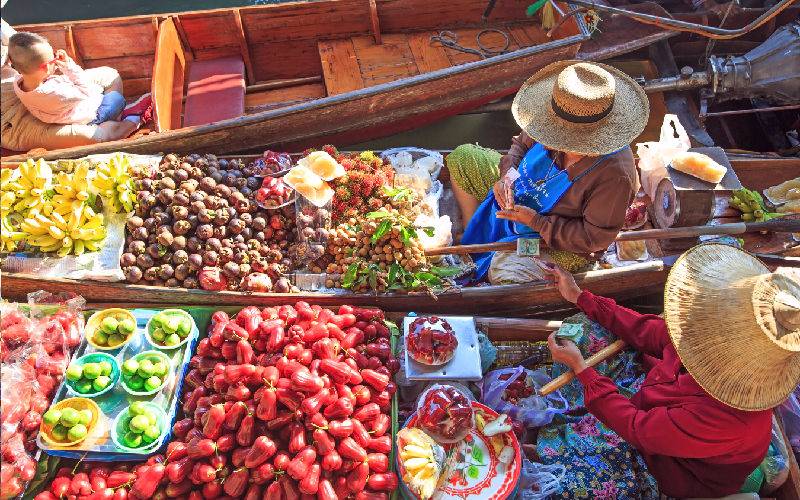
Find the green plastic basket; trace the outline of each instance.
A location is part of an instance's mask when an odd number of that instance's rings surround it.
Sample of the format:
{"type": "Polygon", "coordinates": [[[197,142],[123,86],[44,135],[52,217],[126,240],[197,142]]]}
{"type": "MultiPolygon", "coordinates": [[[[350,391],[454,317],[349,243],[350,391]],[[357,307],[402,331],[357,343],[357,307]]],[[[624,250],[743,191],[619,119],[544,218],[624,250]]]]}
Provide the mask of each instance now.
{"type": "Polygon", "coordinates": [[[160,430],[160,434],[158,438],[148,445],[144,445],[136,448],[132,448],[124,445],[122,439],[125,433],[125,426],[130,418],[130,412],[128,407],[118,414],[113,423],[111,429],[111,437],[114,444],[122,450],[129,452],[147,454],[153,451],[154,448],[158,446],[166,430],[167,424],[167,418],[164,410],[154,403],[144,402],[145,406],[156,413],[157,424],[160,430]]]}
{"type": "Polygon", "coordinates": [[[121,377],[121,384],[125,390],[125,391],[134,396],[151,396],[156,394],[162,390],[166,385],[173,373],[173,368],[171,360],[165,353],[155,350],[149,350],[138,354],[128,359],[135,359],[137,362],[145,359],[149,359],[153,360],[157,359],[166,363],[169,368],[169,372],[164,377],[160,386],[154,390],[148,391],[136,391],[128,386],[124,377],[121,377]]]}
{"type": "Polygon", "coordinates": [[[97,363],[103,361],[110,362],[112,369],[110,377],[112,382],[104,389],[98,392],[86,393],[81,393],[75,389],[74,382],[64,378],[66,385],[70,393],[80,397],[93,398],[99,397],[113,389],[120,380],[121,373],[118,361],[111,355],[101,352],[96,352],[82,356],[69,364],[75,364],[81,366],[90,363],[97,363]]]}

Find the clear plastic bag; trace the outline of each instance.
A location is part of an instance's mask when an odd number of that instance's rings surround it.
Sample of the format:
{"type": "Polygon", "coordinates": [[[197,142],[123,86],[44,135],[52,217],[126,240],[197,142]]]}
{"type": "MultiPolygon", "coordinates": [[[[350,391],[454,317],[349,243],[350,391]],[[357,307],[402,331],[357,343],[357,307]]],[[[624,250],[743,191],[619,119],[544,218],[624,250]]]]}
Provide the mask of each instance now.
{"type": "Polygon", "coordinates": [[[550,423],[556,415],[566,412],[569,408],[566,400],[557,392],[544,397],[537,396],[538,389],[551,380],[544,370],[530,371],[521,366],[493,370],[486,375],[481,384],[481,402],[498,412],[507,414],[514,420],[520,422],[529,428],[541,427],[550,423]],[[504,393],[519,377],[525,375],[527,384],[533,384],[534,390],[532,395],[519,400],[514,404],[504,399],[504,393]]]}
{"type": "Polygon", "coordinates": [[[762,486],[761,493],[765,494],[771,494],[780,488],[789,477],[789,469],[788,450],[781,431],[776,419],[773,417],[772,435],[770,444],[767,455],[759,466],[764,475],[764,485],[762,486]]]}
{"type": "Polygon", "coordinates": [[[424,391],[418,399],[417,410],[419,418],[416,424],[439,443],[454,443],[462,440],[475,425],[472,404],[472,399],[465,390],[456,385],[442,384],[434,384],[424,391]]]}
{"type": "Polygon", "coordinates": [[[796,456],[800,457],[800,388],[797,388],[778,409],[784,425],[784,429],[789,440],[789,446],[791,446],[796,456]]]}
{"type": "Polygon", "coordinates": [[[687,151],[692,145],[684,128],[680,123],[676,115],[666,113],[661,129],[659,142],[646,142],[637,144],[637,155],[639,159],[638,165],[640,172],[641,183],[644,191],[651,199],[655,199],[655,193],[659,182],[667,176],[666,167],[675,155],[687,151]]]}
{"type": "Polygon", "coordinates": [[[385,150],[381,154],[381,158],[390,162],[395,169],[410,168],[415,164],[419,167],[425,167],[433,181],[437,179],[441,170],[444,165],[444,157],[438,152],[422,148],[412,147],[399,147],[385,150]]]}
{"type": "Polygon", "coordinates": [[[543,500],[561,491],[561,483],[566,473],[566,467],[557,464],[547,465],[523,459],[523,464],[519,482],[519,488],[518,499],[525,500],[543,500]]]}

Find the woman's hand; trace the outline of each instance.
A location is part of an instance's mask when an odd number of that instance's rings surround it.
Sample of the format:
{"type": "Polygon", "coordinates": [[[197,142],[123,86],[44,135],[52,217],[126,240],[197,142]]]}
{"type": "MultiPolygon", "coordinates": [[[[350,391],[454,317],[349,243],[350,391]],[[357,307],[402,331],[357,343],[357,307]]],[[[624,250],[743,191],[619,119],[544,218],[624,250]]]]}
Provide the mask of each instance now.
{"type": "Polygon", "coordinates": [[[496,200],[501,209],[504,210],[513,206],[513,184],[504,175],[500,180],[495,183],[493,187],[493,192],[496,200]]]}
{"type": "Polygon", "coordinates": [[[573,304],[577,303],[578,298],[582,291],[576,283],[574,278],[571,274],[552,262],[546,262],[539,260],[540,266],[547,275],[546,279],[555,284],[559,292],[565,300],[573,304]]]}
{"type": "Polygon", "coordinates": [[[496,217],[509,220],[523,224],[535,230],[534,221],[537,215],[536,211],[528,207],[520,205],[514,205],[509,208],[496,212],[496,217]]]}
{"type": "Polygon", "coordinates": [[[551,353],[553,361],[561,363],[567,366],[577,375],[588,367],[580,351],[574,342],[568,340],[556,338],[556,332],[552,332],[548,338],[548,347],[551,353]]]}

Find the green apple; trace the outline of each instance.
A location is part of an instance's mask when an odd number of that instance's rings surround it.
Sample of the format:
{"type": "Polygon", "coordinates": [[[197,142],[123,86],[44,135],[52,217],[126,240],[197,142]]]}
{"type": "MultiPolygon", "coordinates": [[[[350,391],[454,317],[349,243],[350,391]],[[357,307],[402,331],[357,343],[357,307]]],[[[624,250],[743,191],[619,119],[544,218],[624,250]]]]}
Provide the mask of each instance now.
{"type": "Polygon", "coordinates": [[[136,448],[142,445],[142,436],[139,434],[133,432],[129,432],[124,435],[123,441],[126,446],[130,448],[136,448]]]}
{"type": "Polygon", "coordinates": [[[137,373],[139,366],[139,362],[135,359],[132,358],[125,361],[122,366],[122,370],[123,374],[130,376],[134,375],[137,373]]]}
{"type": "Polygon", "coordinates": [[[180,324],[176,332],[180,337],[185,338],[190,334],[192,325],[190,319],[186,317],[182,317],[180,324]]]}
{"type": "Polygon", "coordinates": [[[71,407],[65,407],[61,412],[60,422],[63,426],[67,427],[71,427],[80,422],[80,415],[79,411],[71,407]]]}
{"type": "Polygon", "coordinates": [[[144,387],[145,391],[153,391],[159,388],[162,384],[162,380],[158,377],[154,375],[148,378],[144,382],[144,387]]]}
{"type": "Polygon", "coordinates": [[[74,387],[77,392],[83,394],[87,394],[93,392],[93,381],[86,379],[82,379],[74,383],[74,387]]]}
{"type": "Polygon", "coordinates": [[[110,385],[111,381],[110,377],[105,375],[101,375],[94,380],[92,384],[93,389],[97,392],[99,392],[105,389],[110,385]]]}
{"type": "Polygon", "coordinates": [[[126,339],[123,337],[117,334],[113,334],[108,336],[108,346],[111,347],[115,347],[123,343],[126,339]]]}
{"type": "Polygon", "coordinates": [[[103,331],[109,334],[109,335],[116,332],[119,325],[117,319],[112,316],[106,316],[102,321],[100,325],[103,331]]]}
{"type": "Polygon", "coordinates": [[[52,437],[57,441],[67,441],[68,428],[64,426],[59,424],[54,427],[51,431],[52,437]]]}
{"type": "Polygon", "coordinates": [[[102,372],[102,368],[99,363],[86,363],[83,367],[83,377],[84,377],[90,380],[93,380],[100,376],[102,372]]]}
{"type": "Polygon", "coordinates": [[[166,376],[169,372],[169,367],[164,361],[160,360],[154,363],[154,375],[162,378],[166,376]]]}
{"type": "Polygon", "coordinates": [[[182,317],[178,315],[170,315],[165,318],[162,322],[164,331],[168,334],[176,333],[181,324],[182,317]]]}
{"type": "Polygon", "coordinates": [[[157,416],[155,412],[148,408],[144,414],[148,419],[148,422],[149,420],[151,426],[156,425],[157,421],[157,416]]]}
{"type": "Polygon", "coordinates": [[[141,415],[145,414],[148,410],[146,404],[141,401],[134,401],[129,407],[129,413],[133,416],[141,415]]]}
{"type": "Polygon", "coordinates": [[[150,425],[150,421],[146,415],[135,415],[131,420],[129,424],[129,430],[136,433],[141,433],[145,431],[150,425]]]}
{"type": "Polygon", "coordinates": [[[79,424],[82,424],[88,427],[88,426],[91,422],[93,418],[93,413],[88,409],[83,409],[85,410],[80,410],[80,419],[79,424]]]}
{"type": "Polygon", "coordinates": [[[97,330],[94,335],[93,339],[96,344],[99,345],[104,346],[108,345],[109,338],[107,334],[103,331],[97,330]]]}
{"type": "Polygon", "coordinates": [[[51,426],[57,425],[61,417],[61,411],[54,408],[52,408],[45,412],[45,413],[42,417],[42,419],[46,425],[51,426]]]}
{"type": "Polygon", "coordinates": [[[101,375],[108,376],[112,375],[111,374],[113,369],[112,364],[108,361],[103,361],[99,362],[101,369],[101,375]]]}
{"type": "Polygon", "coordinates": [[[157,425],[150,425],[142,434],[143,441],[147,444],[151,443],[157,440],[160,436],[161,432],[157,425]]]}
{"type": "Polygon", "coordinates": [[[163,341],[166,336],[166,334],[163,329],[159,328],[155,328],[151,333],[151,337],[156,341],[159,342],[163,342],[163,341]]]}
{"type": "Polygon", "coordinates": [[[83,373],[83,369],[80,365],[76,364],[70,364],[66,371],[66,376],[67,380],[74,382],[78,380],[82,377],[83,373]]]}
{"type": "Polygon", "coordinates": [[[147,378],[153,375],[154,369],[153,362],[149,359],[145,358],[140,361],[139,364],[138,374],[143,378],[147,378]]]}
{"type": "Polygon", "coordinates": [[[120,321],[118,327],[118,332],[124,335],[130,335],[135,331],[136,327],[136,322],[132,319],[128,317],[120,321]]]}
{"type": "Polygon", "coordinates": [[[139,391],[143,388],[144,384],[144,379],[138,375],[134,375],[126,382],[129,388],[135,391],[139,391]]]}
{"type": "Polygon", "coordinates": [[[79,423],[69,429],[67,435],[69,441],[74,441],[79,440],[85,438],[88,433],[88,428],[83,424],[79,423]]]}
{"type": "Polygon", "coordinates": [[[167,346],[174,346],[178,345],[181,341],[182,340],[178,334],[174,333],[172,333],[165,338],[164,343],[167,346]]]}

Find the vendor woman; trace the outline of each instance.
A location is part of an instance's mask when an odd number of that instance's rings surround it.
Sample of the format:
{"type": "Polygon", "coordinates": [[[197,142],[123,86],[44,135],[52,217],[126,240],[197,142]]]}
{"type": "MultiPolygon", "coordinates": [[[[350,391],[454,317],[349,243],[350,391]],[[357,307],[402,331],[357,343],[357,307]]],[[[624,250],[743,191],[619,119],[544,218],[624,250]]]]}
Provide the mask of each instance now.
{"type": "Polygon", "coordinates": [[[693,248],[676,261],[665,286],[664,317],[639,314],[579,288],[570,274],[553,265],[552,277],[563,297],[581,309],[593,326],[577,344],[559,337],[564,327],[547,340],[557,369],[564,365],[577,374],[577,380],[560,391],[571,403],[573,423],[541,429],[537,450],[545,463],[560,463],[568,468],[562,499],[577,491],[589,492],[589,498],[658,498],[656,491],[675,498],[718,497],[738,492],[766,455],[770,442],[773,408],[781,404],[800,382],[800,276],[794,270],[772,274],[760,261],[745,252],[727,245],[709,244],[693,248]],[[603,339],[602,330],[625,341],[630,349],[596,368],[587,367],[584,357],[599,350],[609,339],[603,339]],[[574,416],[578,406],[591,412],[583,417],[574,416]],[[634,363],[641,374],[632,374],[634,363]]]}
{"type": "MultiPolygon", "coordinates": [[[[509,152],[496,164],[482,165],[492,154],[473,146],[461,146],[447,162],[462,211],[470,219],[462,238],[462,245],[514,240],[520,237],[536,237],[538,233],[549,248],[583,254],[606,250],[624,224],[626,211],[638,190],[637,170],[629,144],[644,130],[649,114],[648,99],[639,85],[624,73],[607,65],[574,61],[561,61],[545,67],[524,83],[514,99],[512,113],[523,132],[515,138],[509,152]],[[494,184],[488,195],[479,188],[491,177],[494,184]],[[471,148],[474,157],[461,161],[465,148],[471,148]],[[516,180],[508,173],[515,168],[520,177],[516,180]],[[477,172],[476,168],[494,170],[489,172],[477,172]]],[[[488,271],[492,258],[491,252],[475,256],[479,280],[488,271]]]]}

